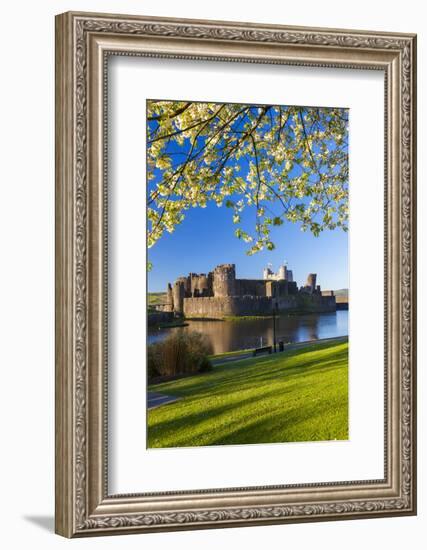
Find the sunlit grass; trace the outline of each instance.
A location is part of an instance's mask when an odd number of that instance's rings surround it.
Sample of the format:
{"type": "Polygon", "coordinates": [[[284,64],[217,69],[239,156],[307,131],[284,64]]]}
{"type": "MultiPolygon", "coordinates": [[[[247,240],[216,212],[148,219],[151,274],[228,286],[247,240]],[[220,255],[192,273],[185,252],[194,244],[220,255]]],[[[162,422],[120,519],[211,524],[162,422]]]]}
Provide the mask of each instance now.
{"type": "Polygon", "coordinates": [[[210,373],[150,386],[150,390],[183,398],[176,402],[148,411],[148,447],[170,447],[332,440],[348,440],[348,342],[317,344],[273,355],[248,359],[217,366],[210,373]]]}

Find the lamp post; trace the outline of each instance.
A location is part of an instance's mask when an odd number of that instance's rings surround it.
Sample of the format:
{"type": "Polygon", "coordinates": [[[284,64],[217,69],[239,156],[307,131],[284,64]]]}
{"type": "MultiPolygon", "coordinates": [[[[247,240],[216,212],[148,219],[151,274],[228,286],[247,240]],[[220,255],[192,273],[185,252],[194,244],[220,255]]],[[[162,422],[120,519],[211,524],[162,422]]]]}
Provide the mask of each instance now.
{"type": "Polygon", "coordinates": [[[278,308],[278,306],[276,302],[273,302],[273,346],[274,352],[275,354],[277,350],[276,347],[276,316],[278,308]]]}

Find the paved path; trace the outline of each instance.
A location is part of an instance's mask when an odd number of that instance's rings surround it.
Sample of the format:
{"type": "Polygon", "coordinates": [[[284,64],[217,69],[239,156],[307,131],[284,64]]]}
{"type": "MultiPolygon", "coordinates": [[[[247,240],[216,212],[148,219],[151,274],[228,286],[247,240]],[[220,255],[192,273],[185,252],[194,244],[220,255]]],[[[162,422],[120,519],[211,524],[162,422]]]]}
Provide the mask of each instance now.
{"type": "MultiPolygon", "coordinates": [[[[316,344],[339,342],[341,341],[343,342],[348,340],[348,336],[341,336],[339,337],[327,338],[288,344],[284,344],[284,351],[287,351],[301,348],[316,344]]],[[[230,362],[238,361],[249,358],[253,357],[253,352],[248,352],[240,355],[232,356],[226,356],[212,360],[212,363],[214,366],[230,362]]],[[[268,353],[257,354],[258,357],[268,355],[268,353]]],[[[278,343],[277,345],[277,351],[278,349],[278,343]]]]}
{"type": "Polygon", "coordinates": [[[148,409],[152,409],[166,404],[174,402],[180,399],[180,397],[170,396],[156,392],[149,391],[147,399],[148,403],[147,405],[148,409]]]}
{"type": "Polygon", "coordinates": [[[233,356],[226,356],[219,358],[211,360],[211,363],[215,366],[226,363],[238,361],[249,358],[253,357],[253,352],[249,352],[247,353],[243,353],[239,355],[233,356]]]}

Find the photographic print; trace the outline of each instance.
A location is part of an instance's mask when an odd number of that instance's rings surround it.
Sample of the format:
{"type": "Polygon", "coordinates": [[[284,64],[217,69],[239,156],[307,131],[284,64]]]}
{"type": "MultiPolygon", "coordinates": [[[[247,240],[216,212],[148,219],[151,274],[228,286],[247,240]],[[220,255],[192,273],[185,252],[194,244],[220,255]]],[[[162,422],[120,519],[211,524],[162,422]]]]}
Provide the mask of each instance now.
{"type": "Polygon", "coordinates": [[[147,168],[148,328],[147,371],[148,448],[344,440],[348,439],[348,109],[342,108],[147,100],[147,168]]]}

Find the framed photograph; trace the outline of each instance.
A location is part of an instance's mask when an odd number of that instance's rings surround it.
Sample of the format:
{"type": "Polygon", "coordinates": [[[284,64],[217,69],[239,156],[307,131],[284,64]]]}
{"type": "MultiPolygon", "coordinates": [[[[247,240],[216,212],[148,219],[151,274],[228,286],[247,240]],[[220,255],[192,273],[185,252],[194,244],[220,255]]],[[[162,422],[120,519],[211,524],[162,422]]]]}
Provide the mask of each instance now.
{"type": "Polygon", "coordinates": [[[69,12],[56,17],[56,533],[69,537],[407,515],[416,514],[416,203],[415,182],[416,36],[409,34],[308,28],[69,12]]]}

